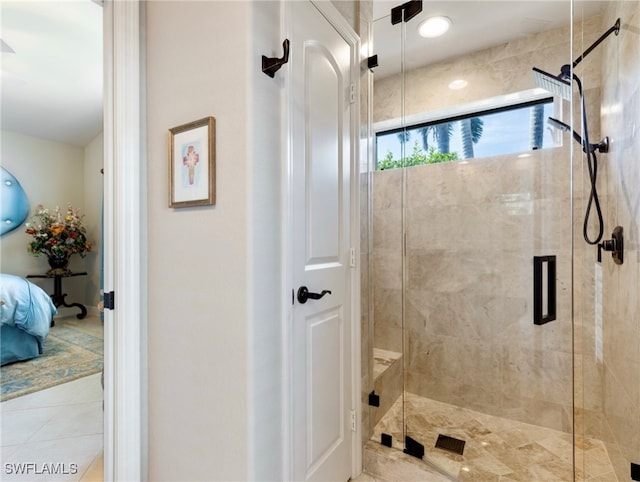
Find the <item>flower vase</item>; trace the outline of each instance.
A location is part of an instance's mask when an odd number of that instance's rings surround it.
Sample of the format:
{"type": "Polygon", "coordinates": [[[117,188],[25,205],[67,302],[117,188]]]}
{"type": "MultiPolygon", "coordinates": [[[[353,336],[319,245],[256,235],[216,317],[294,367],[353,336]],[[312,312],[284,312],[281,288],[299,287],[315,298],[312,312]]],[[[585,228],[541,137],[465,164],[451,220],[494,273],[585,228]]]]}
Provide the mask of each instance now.
{"type": "Polygon", "coordinates": [[[69,259],[68,257],[58,257],[52,256],[48,258],[48,262],[51,268],[50,273],[58,270],[66,271],[68,269],[69,259]]]}

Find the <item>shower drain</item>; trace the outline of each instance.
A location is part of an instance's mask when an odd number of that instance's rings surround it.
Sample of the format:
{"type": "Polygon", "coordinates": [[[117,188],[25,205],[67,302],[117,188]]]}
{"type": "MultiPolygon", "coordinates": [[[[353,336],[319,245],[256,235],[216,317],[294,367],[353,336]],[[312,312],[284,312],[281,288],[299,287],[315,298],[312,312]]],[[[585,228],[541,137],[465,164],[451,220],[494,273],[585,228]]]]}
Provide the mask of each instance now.
{"type": "Polygon", "coordinates": [[[457,454],[462,455],[464,450],[465,445],[465,441],[448,436],[439,434],[436,442],[435,447],[457,454]]]}

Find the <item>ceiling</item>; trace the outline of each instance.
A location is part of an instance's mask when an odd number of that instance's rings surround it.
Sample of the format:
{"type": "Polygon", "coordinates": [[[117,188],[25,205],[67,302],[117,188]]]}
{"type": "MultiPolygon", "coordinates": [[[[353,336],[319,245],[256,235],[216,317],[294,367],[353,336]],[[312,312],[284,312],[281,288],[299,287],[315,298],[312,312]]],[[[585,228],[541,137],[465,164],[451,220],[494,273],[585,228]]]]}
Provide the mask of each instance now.
{"type": "MultiPolygon", "coordinates": [[[[16,52],[1,52],[2,87],[0,91],[0,127],[5,130],[80,146],[87,145],[102,129],[102,37],[102,8],[97,0],[38,1],[26,0],[2,0],[0,38],[16,52]]],[[[412,68],[504,43],[508,40],[568,23],[570,18],[570,4],[569,0],[535,1],[508,0],[500,1],[468,0],[425,1],[422,14],[407,23],[406,65],[412,68]],[[436,14],[448,16],[454,22],[450,32],[437,39],[421,39],[415,33],[420,20],[436,14]]],[[[392,26],[388,18],[391,8],[404,2],[397,0],[374,0],[374,19],[381,19],[374,24],[375,44],[374,53],[378,55],[380,64],[375,71],[378,79],[399,70],[400,25],[392,26]]],[[[576,2],[575,10],[586,16],[597,13],[607,1],[576,2]]]]}
{"type": "MultiPolygon", "coordinates": [[[[426,65],[505,43],[517,38],[569,24],[571,16],[571,2],[567,0],[508,0],[496,1],[474,0],[462,1],[458,0],[430,1],[424,0],[422,12],[405,24],[406,31],[405,50],[405,70],[426,65]],[[433,39],[422,38],[417,33],[417,26],[426,18],[438,15],[449,17],[453,21],[449,31],[441,37],[433,39]]],[[[379,66],[375,68],[376,79],[382,78],[400,71],[401,24],[391,25],[390,18],[390,10],[404,2],[397,0],[374,0],[374,45],[373,54],[378,55],[379,66]]],[[[591,0],[583,1],[575,0],[574,5],[575,14],[586,17],[599,13],[608,2],[591,0]]]]}
{"type": "Polygon", "coordinates": [[[103,81],[102,38],[102,6],[90,0],[45,1],[4,0],[0,3],[1,24],[0,37],[14,52],[6,52],[3,44],[1,62],[2,80],[0,94],[0,127],[4,130],[79,146],[85,146],[102,131],[102,93],[103,81]]]}

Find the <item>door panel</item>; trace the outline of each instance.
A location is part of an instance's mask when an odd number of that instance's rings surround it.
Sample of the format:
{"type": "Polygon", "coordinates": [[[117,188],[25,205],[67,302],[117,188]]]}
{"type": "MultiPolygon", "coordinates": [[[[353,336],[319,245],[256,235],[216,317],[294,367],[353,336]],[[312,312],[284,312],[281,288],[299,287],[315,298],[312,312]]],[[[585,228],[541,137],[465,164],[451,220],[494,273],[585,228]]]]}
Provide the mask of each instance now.
{"type": "Polygon", "coordinates": [[[304,53],[305,71],[305,104],[307,108],[306,156],[307,172],[307,218],[308,264],[338,262],[342,235],[340,209],[342,190],[339,182],[342,165],[342,157],[340,153],[340,114],[344,109],[341,92],[344,80],[338,67],[333,60],[330,52],[314,41],[310,41],[305,44],[304,53]]]}
{"type": "Polygon", "coordinates": [[[307,369],[307,378],[309,382],[307,390],[307,410],[308,460],[314,465],[320,462],[330,455],[333,449],[344,440],[344,414],[342,410],[345,401],[344,384],[344,360],[343,355],[344,339],[343,335],[344,323],[341,309],[333,309],[311,316],[307,321],[307,348],[308,352],[307,369]],[[328,353],[337,355],[327,358],[328,353]]]}
{"type": "Polygon", "coordinates": [[[315,293],[330,291],[320,299],[310,299],[304,304],[295,299],[292,313],[293,375],[293,479],[300,480],[347,481],[351,475],[352,435],[350,424],[351,398],[351,344],[350,241],[349,237],[351,145],[350,129],[351,115],[349,100],[351,46],[310,2],[292,2],[293,28],[291,42],[291,93],[293,237],[293,287],[294,293],[302,286],[315,293]]]}

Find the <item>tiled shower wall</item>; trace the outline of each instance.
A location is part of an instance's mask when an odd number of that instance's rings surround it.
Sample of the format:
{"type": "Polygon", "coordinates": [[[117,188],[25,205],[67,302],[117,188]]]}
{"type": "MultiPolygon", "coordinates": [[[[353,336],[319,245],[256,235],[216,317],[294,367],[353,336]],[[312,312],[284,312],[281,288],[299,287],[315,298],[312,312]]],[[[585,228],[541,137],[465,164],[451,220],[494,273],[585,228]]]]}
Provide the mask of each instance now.
{"type": "MultiPolygon", "coordinates": [[[[582,340],[585,345],[584,356],[581,362],[585,401],[591,401],[597,409],[586,411],[578,431],[589,435],[594,434],[604,439],[619,480],[629,480],[630,462],[640,464],[640,260],[638,240],[640,236],[640,5],[637,1],[611,1],[599,29],[604,32],[620,16],[622,25],[619,36],[608,39],[601,47],[603,53],[599,65],[602,77],[601,98],[601,134],[611,138],[611,152],[601,156],[598,188],[601,192],[605,227],[605,239],[610,239],[614,226],[623,226],[625,238],[625,259],[623,265],[615,265],[609,253],[604,253],[602,264],[601,316],[594,315],[599,308],[595,301],[596,286],[586,285],[583,307],[584,318],[593,321],[585,330],[582,340]]],[[[584,261],[581,266],[583,278],[593,277],[595,262],[584,261]]],[[[583,461],[584,465],[590,462],[586,453],[583,461]]]]}
{"type": "MultiPolygon", "coordinates": [[[[404,352],[405,389],[416,394],[494,414],[571,432],[572,417],[571,232],[571,169],[569,157],[570,138],[565,138],[563,147],[530,152],[530,157],[520,158],[515,155],[417,167],[373,173],[372,259],[374,343],[377,348],[404,352]],[[542,327],[532,325],[532,256],[553,254],[558,257],[559,319],[542,327]],[[406,233],[406,264],[403,272],[403,222],[406,233]],[[404,290],[404,332],[403,326],[403,286],[404,290]]],[[[534,88],[531,69],[533,65],[553,73],[570,60],[569,28],[525,36],[517,41],[406,74],[405,88],[405,114],[427,111],[534,88]],[[446,87],[453,75],[469,80],[469,88],[454,93],[446,87]]],[[[399,117],[401,111],[399,78],[377,79],[374,89],[374,122],[399,117]]],[[[600,17],[581,22],[580,28],[600,28],[600,17]]],[[[564,103],[565,121],[569,122],[568,103],[564,103]]]]}
{"type": "MultiPolygon", "coordinates": [[[[570,244],[565,244],[571,233],[569,184],[561,181],[570,177],[568,155],[562,147],[536,151],[531,157],[502,156],[471,161],[413,167],[406,170],[406,201],[405,350],[405,387],[409,392],[488,413],[569,431],[571,427],[571,349],[570,244]],[[557,321],[541,326],[533,325],[532,302],[532,256],[550,254],[558,256],[559,303],[557,321]]],[[[374,179],[374,226],[374,268],[376,339],[387,315],[396,320],[402,313],[402,279],[401,260],[391,276],[390,264],[398,261],[402,254],[398,214],[400,210],[394,203],[402,189],[402,171],[376,172],[374,179]],[[396,306],[399,314],[387,314],[396,306]]]]}

